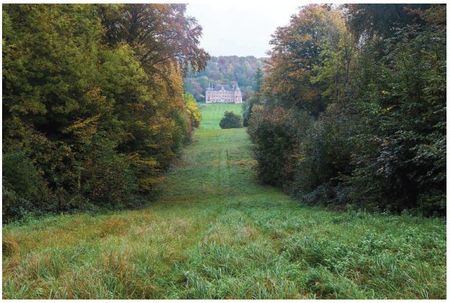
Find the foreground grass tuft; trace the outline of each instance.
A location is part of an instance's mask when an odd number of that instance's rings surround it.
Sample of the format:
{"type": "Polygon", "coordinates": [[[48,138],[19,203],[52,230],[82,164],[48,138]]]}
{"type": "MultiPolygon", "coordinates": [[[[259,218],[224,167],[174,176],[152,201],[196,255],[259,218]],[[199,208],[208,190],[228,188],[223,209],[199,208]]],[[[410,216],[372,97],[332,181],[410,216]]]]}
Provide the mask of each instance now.
{"type": "Polygon", "coordinates": [[[160,199],[142,210],[114,212],[100,215],[84,214],[48,217],[3,227],[3,298],[362,298],[446,298],[446,241],[444,220],[354,212],[334,212],[312,207],[301,206],[276,189],[258,185],[254,178],[254,165],[247,136],[244,129],[220,130],[219,121],[225,110],[239,112],[239,105],[209,105],[202,108],[204,121],[195,136],[193,145],[187,149],[177,168],[170,172],[162,187],[163,194],[160,199]]]}

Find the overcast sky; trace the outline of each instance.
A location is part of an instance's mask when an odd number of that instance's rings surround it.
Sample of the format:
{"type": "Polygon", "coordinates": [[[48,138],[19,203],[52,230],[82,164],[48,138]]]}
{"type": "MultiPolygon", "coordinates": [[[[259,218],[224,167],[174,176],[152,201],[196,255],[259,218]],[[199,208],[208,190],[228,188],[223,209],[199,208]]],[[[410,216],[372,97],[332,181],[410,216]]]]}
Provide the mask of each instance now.
{"type": "Polygon", "coordinates": [[[275,31],[278,26],[284,26],[288,24],[291,16],[297,12],[301,4],[300,1],[286,0],[280,0],[269,3],[263,3],[243,1],[226,1],[203,3],[191,3],[187,5],[187,15],[194,17],[203,28],[203,36],[201,40],[201,46],[213,56],[231,55],[263,57],[267,56],[266,53],[270,48],[269,43],[271,36],[275,31]]]}

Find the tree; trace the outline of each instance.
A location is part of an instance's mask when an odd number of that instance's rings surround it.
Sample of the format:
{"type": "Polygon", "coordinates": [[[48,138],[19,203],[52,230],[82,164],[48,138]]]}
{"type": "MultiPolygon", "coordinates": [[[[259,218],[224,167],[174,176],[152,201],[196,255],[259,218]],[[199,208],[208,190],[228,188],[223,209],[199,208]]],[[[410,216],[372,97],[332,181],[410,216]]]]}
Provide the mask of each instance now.
{"type": "Polygon", "coordinates": [[[244,102],[242,106],[243,118],[243,126],[247,128],[252,112],[253,106],[262,103],[262,97],[263,77],[263,73],[261,68],[258,68],[255,75],[254,86],[254,94],[244,102]]]}
{"type": "Polygon", "coordinates": [[[13,175],[8,173],[4,175],[4,208],[5,220],[10,220],[31,212],[65,211],[93,207],[121,207],[138,205],[147,199],[169,165],[184,144],[189,142],[193,127],[199,123],[198,110],[191,100],[185,101],[183,94],[183,70],[189,65],[197,69],[204,68],[208,54],[197,45],[202,30],[193,18],[185,17],[185,5],[5,5],[3,13],[3,101],[3,153],[8,161],[8,166],[30,171],[13,175]]]}
{"type": "Polygon", "coordinates": [[[108,5],[100,7],[101,19],[107,30],[106,35],[108,43],[114,45],[125,42],[133,48],[137,57],[147,72],[156,73],[163,73],[162,66],[168,67],[175,60],[184,71],[188,66],[195,71],[204,69],[209,55],[198,46],[202,29],[194,18],[185,16],[186,4],[132,4],[121,6],[118,10],[108,5]]]}
{"type": "Polygon", "coordinates": [[[279,186],[307,203],[318,203],[341,207],[352,205],[366,209],[400,212],[406,210],[427,215],[445,215],[445,154],[446,138],[445,131],[446,85],[445,76],[446,14],[444,5],[367,5],[351,4],[342,13],[329,6],[307,6],[292,18],[290,25],[278,29],[274,36],[269,66],[265,74],[262,106],[255,107],[247,129],[254,143],[254,151],[258,164],[259,177],[264,182],[279,186]],[[344,12],[347,21],[344,25],[344,12]]]}
{"type": "MultiPolygon", "coordinates": [[[[370,87],[370,99],[367,99],[367,92],[356,93],[361,104],[363,123],[360,127],[360,141],[355,159],[355,172],[350,181],[357,189],[356,193],[363,188],[369,189],[369,193],[363,197],[356,195],[355,200],[365,203],[396,211],[407,208],[417,209],[424,214],[443,214],[445,210],[445,118],[445,7],[437,5],[415,13],[422,19],[413,26],[409,25],[397,30],[387,38],[382,53],[370,66],[378,75],[377,79],[385,79],[373,84],[368,83],[369,78],[361,77],[358,81],[358,87],[370,87]]],[[[375,39],[367,42],[366,53],[371,50],[371,44],[378,43],[375,39]]],[[[366,64],[372,55],[368,52],[361,63],[366,64]]]]}
{"type": "Polygon", "coordinates": [[[201,112],[195,99],[192,94],[186,93],[185,92],[184,97],[184,98],[186,106],[191,122],[192,127],[196,127],[195,128],[199,127],[201,119],[201,112]]]}
{"type": "Polygon", "coordinates": [[[222,129],[235,128],[241,128],[242,126],[242,117],[232,112],[228,112],[228,111],[224,113],[224,117],[222,118],[220,122],[220,126],[222,129]]]}
{"type": "Polygon", "coordinates": [[[289,25],[285,27],[279,27],[270,43],[273,45],[267,65],[264,91],[267,96],[281,104],[288,107],[296,107],[301,110],[306,110],[316,117],[325,110],[328,101],[321,93],[324,89],[320,82],[313,83],[316,67],[323,65],[323,49],[336,49],[342,35],[345,31],[345,24],[340,12],[332,9],[327,5],[309,5],[301,10],[298,15],[292,17],[289,25]]]}
{"type": "Polygon", "coordinates": [[[424,24],[423,20],[417,16],[417,12],[425,10],[432,6],[429,4],[393,4],[389,5],[377,4],[346,4],[348,22],[349,26],[357,38],[365,40],[373,38],[375,34],[386,38],[394,34],[394,28],[401,28],[413,24],[424,24]]]}

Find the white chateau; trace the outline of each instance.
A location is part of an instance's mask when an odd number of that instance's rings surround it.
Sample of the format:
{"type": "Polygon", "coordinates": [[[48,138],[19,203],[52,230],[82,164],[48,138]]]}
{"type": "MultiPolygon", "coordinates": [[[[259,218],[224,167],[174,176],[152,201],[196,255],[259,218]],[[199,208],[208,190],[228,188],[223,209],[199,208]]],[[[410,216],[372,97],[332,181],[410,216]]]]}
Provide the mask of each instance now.
{"type": "Polygon", "coordinates": [[[207,88],[205,95],[205,99],[206,103],[242,103],[242,95],[239,87],[237,83],[233,83],[231,87],[228,85],[218,85],[213,88],[207,88]]]}

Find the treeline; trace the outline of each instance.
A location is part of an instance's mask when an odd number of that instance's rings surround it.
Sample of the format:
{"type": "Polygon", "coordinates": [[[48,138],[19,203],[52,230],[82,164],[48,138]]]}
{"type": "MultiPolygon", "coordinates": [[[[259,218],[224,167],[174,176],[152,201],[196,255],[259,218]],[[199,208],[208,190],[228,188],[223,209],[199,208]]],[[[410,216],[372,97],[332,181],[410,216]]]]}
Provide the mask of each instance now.
{"type": "Polygon", "coordinates": [[[303,8],[290,22],[288,26],[278,28],[271,43],[273,47],[265,71],[262,87],[252,100],[248,131],[253,141],[259,176],[262,182],[281,187],[305,203],[328,205],[337,208],[355,207],[371,210],[398,212],[405,211],[427,215],[445,215],[446,205],[446,5],[426,5],[406,4],[386,5],[352,4],[338,8],[327,5],[311,5],[303,8]]]}
{"type": "Polygon", "coordinates": [[[188,65],[195,70],[203,69],[209,55],[197,45],[202,30],[193,18],[185,16],[185,6],[158,4],[140,5],[7,5],[3,5],[3,219],[7,222],[30,213],[62,212],[74,209],[116,208],[136,206],[151,198],[154,189],[182,146],[189,142],[193,127],[199,125],[200,113],[192,96],[183,94],[183,73],[188,65]]]}
{"type": "Polygon", "coordinates": [[[225,84],[229,84],[234,81],[237,82],[243,95],[243,99],[245,100],[253,94],[255,90],[255,75],[259,69],[263,67],[263,59],[256,58],[252,56],[243,57],[233,56],[220,56],[218,57],[211,57],[205,69],[199,72],[193,70],[189,70],[184,81],[186,91],[194,95],[195,98],[200,101],[205,101],[205,91],[210,85],[225,84]]]}

